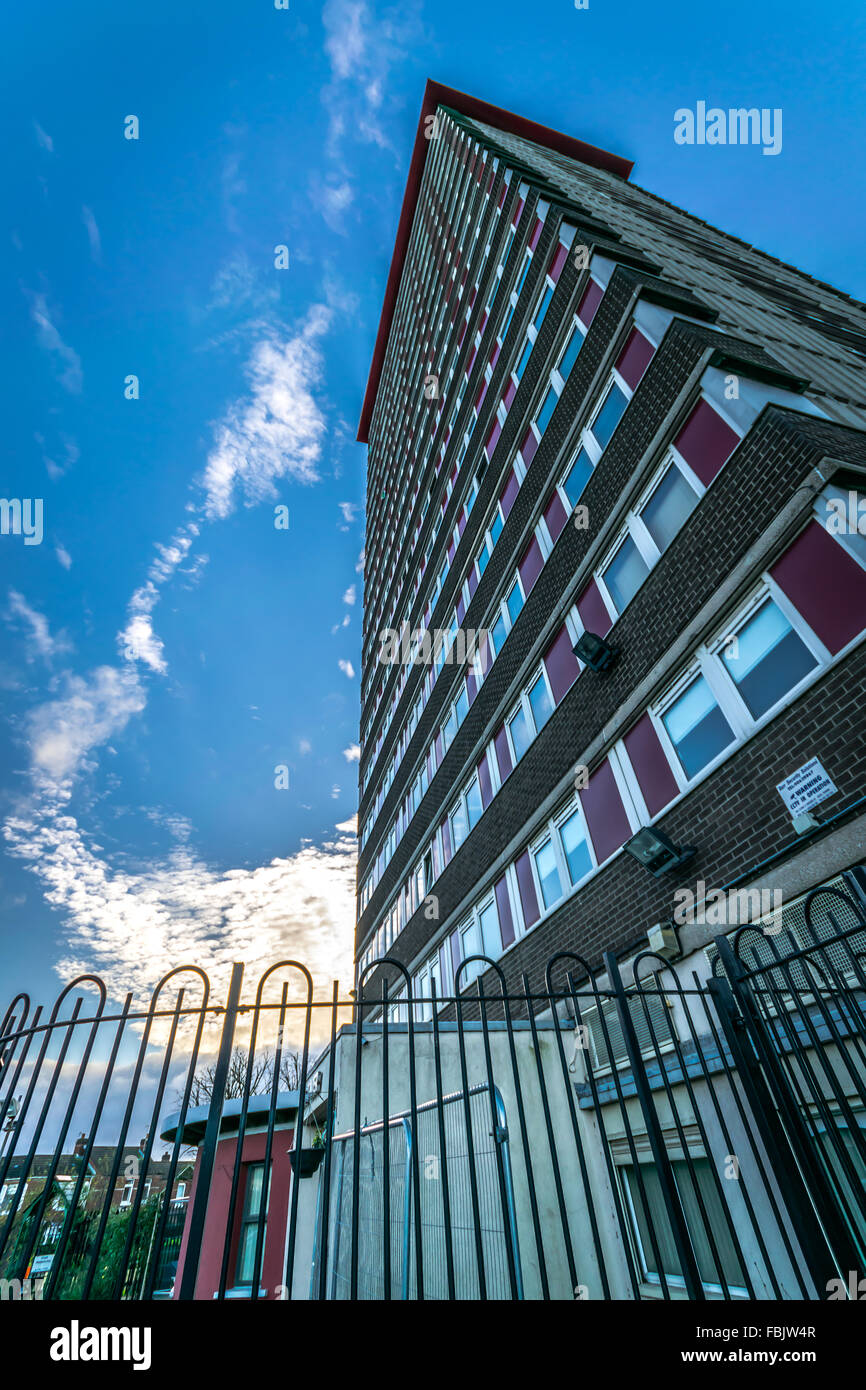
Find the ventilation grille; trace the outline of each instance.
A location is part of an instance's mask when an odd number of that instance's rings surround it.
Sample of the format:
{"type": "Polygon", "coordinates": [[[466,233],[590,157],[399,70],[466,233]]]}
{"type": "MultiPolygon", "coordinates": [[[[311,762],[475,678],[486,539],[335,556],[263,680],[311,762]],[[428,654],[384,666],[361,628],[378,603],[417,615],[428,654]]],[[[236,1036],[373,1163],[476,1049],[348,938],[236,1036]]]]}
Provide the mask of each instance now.
{"type": "MultiPolygon", "coordinates": [[[[593,1005],[581,1009],[581,1022],[587,1027],[589,1036],[589,1053],[594,1074],[604,1070],[619,1069],[628,1064],[628,1053],[614,1002],[607,999],[600,1004],[610,1044],[608,1049],[603,1023],[599,1015],[599,1006],[593,1005]]],[[[629,1009],[642,1056],[654,1059],[656,1052],[653,1035],[660,1051],[671,1050],[674,1036],[669,1009],[662,994],[647,992],[640,997],[629,995],[629,1009]]]]}

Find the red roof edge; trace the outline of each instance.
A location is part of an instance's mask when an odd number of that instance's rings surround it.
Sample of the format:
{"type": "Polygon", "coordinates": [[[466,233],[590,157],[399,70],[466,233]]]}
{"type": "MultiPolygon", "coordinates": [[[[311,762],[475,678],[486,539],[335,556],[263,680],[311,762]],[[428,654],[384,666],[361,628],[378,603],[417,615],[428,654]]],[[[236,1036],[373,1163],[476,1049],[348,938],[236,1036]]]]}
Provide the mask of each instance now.
{"type": "Polygon", "coordinates": [[[425,89],[379,324],[357,435],[358,442],[366,443],[375,402],[417,200],[429,141],[424,136],[425,119],[441,105],[453,108],[468,117],[494,126],[579,161],[628,179],[633,167],[633,162],[452,88],[428,79],[425,89]]]}

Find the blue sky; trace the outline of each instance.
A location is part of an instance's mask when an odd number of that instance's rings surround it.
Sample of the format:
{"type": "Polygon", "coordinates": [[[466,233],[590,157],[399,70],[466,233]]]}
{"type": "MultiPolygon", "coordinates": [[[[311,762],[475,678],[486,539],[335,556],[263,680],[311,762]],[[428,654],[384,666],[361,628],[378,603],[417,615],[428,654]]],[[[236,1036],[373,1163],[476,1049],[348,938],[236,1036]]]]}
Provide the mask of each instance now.
{"type": "Polygon", "coordinates": [[[355,843],[364,451],[354,438],[423,87],[428,75],[635,159],[635,182],[863,297],[863,7],[737,1],[715,8],[594,0],[581,12],[568,0],[380,5],[368,0],[210,1],[128,7],[87,1],[19,9],[7,22],[4,78],[2,374],[6,392],[2,496],[44,499],[43,544],[0,535],[0,816],[6,832],[0,870],[3,996],[22,984],[47,999],[72,964],[103,972],[113,992],[149,987],[165,968],[193,959],[222,979],[232,958],[265,964],[287,953],[310,962],[318,982],[350,975],[355,843]],[[783,152],[675,145],[673,111],[696,104],[782,108],[783,152]],[[274,767],[289,766],[289,790],[274,788],[274,767]],[[139,140],[124,139],[126,116],[139,117],[139,140]],[[274,528],[275,506],[289,508],[289,530],[274,528]],[[274,267],[275,246],[289,247],[289,269],[274,267]],[[130,374],[139,377],[139,399],[123,395],[130,374]]]}

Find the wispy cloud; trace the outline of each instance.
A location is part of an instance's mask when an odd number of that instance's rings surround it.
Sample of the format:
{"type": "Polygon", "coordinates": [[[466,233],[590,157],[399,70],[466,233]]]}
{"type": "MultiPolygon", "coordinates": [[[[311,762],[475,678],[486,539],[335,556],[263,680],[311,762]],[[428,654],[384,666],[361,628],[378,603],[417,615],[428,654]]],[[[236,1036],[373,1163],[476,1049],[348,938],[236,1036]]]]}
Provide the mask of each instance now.
{"type": "Polygon", "coordinates": [[[38,122],[34,120],[34,129],[39,146],[47,152],[54,153],[54,143],[52,138],[41,126],[38,122]]]}
{"type": "Polygon", "coordinates": [[[340,659],[338,662],[338,666],[341,672],[346,675],[348,679],[353,679],[355,674],[354,668],[350,660],[344,659],[340,659]]]}
{"type": "Polygon", "coordinates": [[[92,260],[98,264],[101,262],[102,255],[100,231],[94,214],[88,205],[83,205],[82,210],[82,219],[87,233],[92,260]]]}
{"type": "Polygon", "coordinates": [[[55,547],[55,553],[59,562],[63,568],[67,570],[71,569],[73,561],[67,549],[58,541],[55,547]]]}
{"type": "Polygon", "coordinates": [[[360,746],[357,744],[351,744],[349,747],[343,750],[343,756],[346,758],[347,762],[358,762],[360,759],[360,746]]]}
{"type": "Polygon", "coordinates": [[[31,317],[36,326],[38,342],[55,359],[61,385],[72,394],[80,394],[83,386],[83,373],[79,356],[63,339],[49,311],[46,296],[42,293],[36,292],[29,295],[31,310],[31,317]]]}
{"type": "Polygon", "coordinates": [[[9,603],[9,616],[12,621],[20,624],[24,627],[27,639],[27,659],[32,660],[36,654],[50,665],[57,656],[72,651],[72,645],[64,633],[52,636],[47,618],[28,603],[20,592],[11,588],[8,595],[9,603]]]}
{"type": "Polygon", "coordinates": [[[343,596],[343,600],[344,604],[351,606],[355,604],[356,600],[356,586],[353,584],[346,589],[343,596]]]}

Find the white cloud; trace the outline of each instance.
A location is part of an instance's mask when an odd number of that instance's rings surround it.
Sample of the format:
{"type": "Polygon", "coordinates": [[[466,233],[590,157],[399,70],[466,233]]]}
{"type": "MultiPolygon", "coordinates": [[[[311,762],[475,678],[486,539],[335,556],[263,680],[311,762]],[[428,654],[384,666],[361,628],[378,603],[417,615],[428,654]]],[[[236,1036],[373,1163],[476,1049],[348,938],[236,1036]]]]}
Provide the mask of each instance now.
{"type": "Polygon", "coordinates": [[[55,552],[58,560],[64,569],[69,570],[73,563],[70,554],[62,544],[58,542],[55,547],[55,552]]]}
{"type": "Polygon", "coordinates": [[[62,367],[59,374],[59,379],[64,388],[72,394],[80,394],[83,384],[83,374],[79,356],[62,338],[50,315],[45,294],[40,293],[30,294],[31,316],[37,328],[37,337],[40,344],[49,354],[58,359],[62,367]]]}
{"type": "Polygon", "coordinates": [[[312,391],[321,378],[322,364],[316,341],[329,327],[332,312],[324,305],[313,305],[300,331],[285,343],[271,336],[258,343],[247,366],[250,394],[230,407],[216,430],[216,441],[209,455],[201,482],[205,491],[204,512],[207,519],[226,518],[234,508],[236,487],[243,491],[247,506],[276,496],[275,480],[287,477],[307,484],[318,480],[317,467],[326,430],[324,417],[312,391]]]}
{"type": "Polygon", "coordinates": [[[60,698],[46,702],[32,711],[27,722],[34,780],[41,789],[57,796],[67,797],[71,780],[75,773],[90,766],[88,754],[124,729],[131,716],[142,711],[147,701],[134,669],[103,666],[93,670],[87,678],[67,674],[65,692],[60,698]]]}
{"type": "Polygon", "coordinates": [[[343,596],[343,600],[344,604],[351,606],[355,604],[356,600],[356,586],[353,584],[346,589],[343,596]]]}
{"type": "Polygon", "coordinates": [[[339,669],[350,679],[354,678],[355,673],[351,662],[341,658],[338,662],[339,669]]]}
{"type": "Polygon", "coordinates": [[[32,660],[31,648],[50,665],[56,655],[71,651],[71,645],[63,633],[52,638],[48,621],[45,616],[30,606],[18,591],[9,589],[9,613],[11,618],[25,624],[28,629],[28,660],[32,660]]]}
{"type": "Polygon", "coordinates": [[[340,233],[345,232],[344,215],[354,200],[354,190],[346,178],[336,182],[323,182],[317,178],[313,178],[311,185],[312,202],[317,206],[327,224],[334,231],[340,233]]]}
{"type": "Polygon", "coordinates": [[[341,793],[340,785],[334,784],[331,791],[331,799],[338,799],[341,793]]]}
{"type": "Polygon", "coordinates": [[[351,744],[350,746],[343,750],[343,756],[346,758],[347,762],[358,762],[360,759],[360,746],[357,744],[351,744]]]}
{"type": "Polygon", "coordinates": [[[356,573],[363,574],[366,560],[365,549],[362,548],[355,566],[356,573]]]}
{"type": "Polygon", "coordinates": [[[301,738],[299,741],[299,753],[302,755],[308,755],[312,750],[312,745],[309,739],[305,738],[301,738]]]}
{"type": "Polygon", "coordinates": [[[54,149],[54,143],[52,138],[40,125],[37,121],[34,121],[34,128],[38,144],[49,153],[53,153],[54,149]]]}
{"type": "Polygon", "coordinates": [[[82,218],[87,234],[92,258],[97,264],[101,262],[101,241],[99,228],[92,210],[85,204],[82,208],[82,218]]]}

